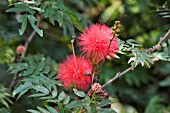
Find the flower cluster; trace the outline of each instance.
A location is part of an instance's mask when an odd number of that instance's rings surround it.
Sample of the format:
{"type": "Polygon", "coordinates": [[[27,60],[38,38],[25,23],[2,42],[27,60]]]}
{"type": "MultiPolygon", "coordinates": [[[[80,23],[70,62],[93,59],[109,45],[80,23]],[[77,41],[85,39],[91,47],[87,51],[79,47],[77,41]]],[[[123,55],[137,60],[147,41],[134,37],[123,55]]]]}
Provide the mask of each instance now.
{"type": "MultiPolygon", "coordinates": [[[[92,74],[92,63],[96,65],[101,61],[105,62],[105,58],[113,59],[118,49],[118,38],[113,35],[112,30],[108,27],[106,25],[100,24],[95,24],[91,26],[86,28],[84,31],[78,38],[79,41],[78,44],[81,48],[79,49],[84,53],[86,53],[86,57],[88,58],[85,58],[81,56],[74,56],[76,55],[68,56],[67,58],[64,62],[59,65],[58,75],[58,79],[64,84],[64,87],[71,88],[75,87],[80,90],[86,91],[91,84],[92,81],[90,76],[87,74],[92,74]],[[89,60],[90,58],[91,60],[91,61],[89,60]]],[[[101,86],[98,84],[96,84],[92,87],[96,92],[97,93],[101,91],[101,86]]]]}
{"type": "Polygon", "coordinates": [[[114,56],[116,52],[117,49],[118,51],[118,39],[117,37],[113,37],[113,34],[111,29],[105,25],[99,24],[95,24],[90,27],[87,27],[85,30],[78,38],[80,40],[78,44],[81,48],[81,50],[83,53],[87,53],[87,56],[91,58],[93,58],[92,59],[94,63],[98,63],[101,59],[102,60],[104,61],[106,56],[110,58],[114,58],[114,56]]]}
{"type": "Polygon", "coordinates": [[[80,90],[86,91],[91,84],[91,76],[85,75],[87,73],[92,73],[92,63],[87,59],[81,56],[77,56],[71,55],[73,56],[68,56],[66,60],[62,63],[59,65],[58,78],[63,82],[64,86],[65,87],[66,87],[70,88],[75,87],[80,90]]]}

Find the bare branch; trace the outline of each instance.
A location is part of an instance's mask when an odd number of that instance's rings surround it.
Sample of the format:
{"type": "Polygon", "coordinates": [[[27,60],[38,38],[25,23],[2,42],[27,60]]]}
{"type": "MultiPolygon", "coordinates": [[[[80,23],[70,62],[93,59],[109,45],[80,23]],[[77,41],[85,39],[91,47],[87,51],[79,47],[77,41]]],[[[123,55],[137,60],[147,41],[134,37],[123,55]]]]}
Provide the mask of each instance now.
{"type": "MultiPolygon", "coordinates": [[[[128,68],[124,71],[120,73],[118,73],[111,79],[106,83],[103,85],[102,84],[102,88],[106,86],[114,81],[118,78],[130,71],[135,69],[133,68],[135,67],[130,67],[128,68]]],[[[152,51],[153,52],[159,49],[160,49],[161,46],[160,46],[162,42],[166,39],[167,39],[167,38],[170,33],[170,28],[167,33],[162,37],[160,39],[157,45],[153,46],[152,51]]],[[[157,60],[153,59],[152,59],[153,62],[157,60]]],[[[140,63],[139,63],[135,66],[137,67],[140,63]]]]}

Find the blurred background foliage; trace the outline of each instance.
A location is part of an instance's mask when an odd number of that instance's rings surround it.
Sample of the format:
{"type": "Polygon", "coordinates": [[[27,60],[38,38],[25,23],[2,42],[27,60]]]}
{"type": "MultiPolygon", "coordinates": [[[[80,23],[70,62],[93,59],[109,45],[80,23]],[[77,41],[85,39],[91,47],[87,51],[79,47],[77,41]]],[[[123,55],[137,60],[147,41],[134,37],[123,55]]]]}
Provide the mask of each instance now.
{"type": "MultiPolygon", "coordinates": [[[[163,36],[170,27],[170,1],[166,0],[52,0],[62,3],[71,9],[78,17],[83,25],[83,28],[94,23],[103,23],[109,26],[113,26],[115,20],[119,20],[122,24],[121,33],[119,37],[121,40],[134,39],[143,44],[143,48],[150,48],[159,41],[159,37],[163,36]]],[[[133,71],[128,73],[111,84],[105,88],[110,94],[113,98],[117,99],[116,103],[112,107],[123,109],[122,112],[126,109],[126,112],[131,113],[136,111],[139,113],[170,113],[170,62],[156,62],[155,65],[150,68],[146,67],[142,68],[140,66],[133,71]]],[[[9,6],[9,5],[19,0],[1,0],[0,5],[0,84],[2,84],[0,90],[1,91],[0,96],[1,98],[1,94],[4,98],[10,98],[10,95],[2,93],[4,91],[8,88],[13,76],[8,74],[7,70],[9,66],[15,59],[16,55],[15,50],[18,45],[24,44],[24,37],[28,37],[32,30],[30,26],[27,27],[26,33],[22,36],[19,35],[18,30],[20,27],[20,23],[17,23],[17,15],[14,13],[6,13],[5,11],[9,6]]],[[[43,19],[41,26],[44,31],[44,36],[42,39],[40,36],[36,35],[32,42],[30,44],[28,50],[27,55],[32,55],[40,53],[50,57],[59,63],[68,55],[72,53],[71,46],[71,36],[74,35],[78,36],[80,33],[75,28],[75,34],[73,34],[72,29],[67,22],[63,23],[68,27],[59,27],[58,23],[54,26],[50,23],[48,19],[43,19]]],[[[128,57],[122,55],[118,55],[121,59],[115,59],[112,61],[106,61],[103,68],[99,78],[100,83],[103,84],[113,77],[116,73],[122,71],[131,65],[127,65],[128,57]]],[[[12,106],[10,101],[6,104],[0,101],[0,112],[5,112],[4,107],[7,107],[9,105],[12,113],[25,113],[28,108],[35,108],[37,105],[46,104],[35,99],[27,98],[27,94],[25,96],[18,100],[13,100],[12,106]]],[[[162,44],[163,48],[170,56],[170,35],[168,40],[162,44]]],[[[78,54],[78,48],[76,48],[77,52],[78,54]]]]}

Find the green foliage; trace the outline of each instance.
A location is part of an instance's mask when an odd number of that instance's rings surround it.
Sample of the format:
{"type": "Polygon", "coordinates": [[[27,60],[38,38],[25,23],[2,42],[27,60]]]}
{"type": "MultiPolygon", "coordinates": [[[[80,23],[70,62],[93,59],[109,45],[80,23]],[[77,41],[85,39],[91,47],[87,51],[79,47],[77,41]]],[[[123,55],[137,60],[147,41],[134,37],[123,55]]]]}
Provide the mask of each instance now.
{"type": "MultiPolygon", "coordinates": [[[[36,1],[25,1],[23,0],[22,2],[18,2],[14,3],[12,8],[7,9],[6,12],[12,12],[21,13],[25,12],[25,14],[22,14],[19,19],[18,22],[20,22],[22,25],[20,30],[19,28],[19,34],[22,35],[25,31],[27,27],[28,19],[32,28],[42,37],[43,37],[43,31],[38,28],[35,23],[39,20],[33,15],[38,11],[39,14],[43,15],[44,18],[49,18],[51,24],[55,25],[55,21],[57,21],[61,27],[62,26],[63,28],[68,27],[70,27],[70,25],[68,25],[62,24],[66,22],[64,21],[68,21],[71,23],[71,27],[75,26],[79,31],[82,31],[82,26],[77,16],[67,7],[62,4],[61,4],[57,2],[50,1],[46,2],[36,1]]],[[[73,29],[71,29],[72,31],[70,32],[74,32],[73,29]]],[[[74,35],[73,33],[72,35],[74,35]]]]}
{"type": "MultiPolygon", "coordinates": [[[[169,102],[168,103],[170,81],[169,76],[169,62],[163,63],[158,62],[153,65],[152,59],[169,61],[170,52],[169,44],[170,46],[169,40],[161,45],[164,51],[151,54],[148,53],[148,49],[143,48],[150,48],[159,41],[159,39],[166,31],[162,30],[161,26],[165,25],[164,28],[169,30],[169,11],[168,0],[164,5],[164,1],[138,0],[113,1],[109,0],[89,0],[85,1],[79,0],[70,0],[66,1],[60,0],[7,0],[2,0],[0,3],[0,43],[0,75],[3,82],[12,81],[11,75],[7,76],[2,70],[7,70],[6,62],[9,64],[15,60],[14,50],[17,46],[27,41],[27,38],[32,31],[31,29],[46,39],[34,38],[29,45],[28,50],[28,56],[24,57],[21,57],[21,62],[13,64],[8,71],[11,74],[16,74],[19,82],[12,94],[18,99],[21,97],[24,102],[22,105],[19,99],[16,105],[11,106],[12,112],[17,113],[22,111],[15,106],[20,106],[20,108],[26,110],[25,106],[32,103],[34,101],[41,100],[37,108],[29,106],[28,112],[37,113],[45,112],[54,113],[59,112],[63,113],[78,112],[87,112],[91,113],[100,112],[98,113],[115,112],[103,107],[111,103],[116,104],[116,109],[123,109],[123,106],[120,102],[128,104],[127,106],[132,105],[137,110],[132,110],[126,113],[137,112],[142,113],[144,112],[149,113],[162,112],[167,113],[170,111],[169,102]],[[106,23],[110,26],[112,26],[115,20],[120,20],[122,27],[119,38],[123,40],[128,40],[125,42],[121,41],[119,51],[120,54],[125,54],[128,58],[121,55],[119,60],[115,59],[109,62],[105,62],[99,77],[100,83],[103,84],[112,78],[116,73],[121,72],[128,67],[127,60],[134,67],[134,71],[130,72],[105,88],[110,94],[110,95],[120,99],[119,106],[118,107],[117,102],[108,100],[97,96],[88,97],[84,92],[74,89],[70,92],[61,88],[62,84],[56,79],[56,62],[47,57],[41,55],[29,56],[32,54],[42,53],[53,58],[57,61],[61,62],[61,59],[65,58],[62,53],[69,54],[71,53],[71,48],[69,43],[71,39],[71,35],[75,35],[79,34],[78,30],[82,31],[82,23],[84,28],[88,25],[93,23],[99,23],[101,19],[101,23],[106,23]],[[157,8],[158,13],[152,13],[157,9],[150,7],[154,4],[159,5],[157,8]],[[164,99],[160,96],[154,96],[158,94],[162,94],[168,97],[164,99]],[[20,26],[19,32],[21,39],[17,34],[18,25],[20,26]],[[141,67],[135,68],[139,62],[143,66],[141,67]],[[32,98],[26,99],[24,95],[28,95],[32,98]],[[145,68],[145,64],[151,68],[147,70],[145,68]],[[11,12],[12,16],[4,12],[11,12]],[[40,18],[41,24],[37,27],[40,18]],[[20,23],[17,25],[16,19],[20,23]],[[8,4],[11,5],[7,10],[8,4]],[[56,23],[60,28],[56,27],[56,23]],[[12,15],[14,11],[16,14],[12,15]],[[74,30],[74,26],[77,30],[74,30]],[[154,111],[155,108],[158,111],[154,111]]],[[[9,111],[3,103],[0,112],[8,113],[9,111]]],[[[79,53],[76,46],[75,52],[79,53]]],[[[75,40],[76,45],[77,40],[75,40]]]]}
{"type": "Polygon", "coordinates": [[[157,95],[153,97],[152,97],[148,104],[147,109],[146,107],[145,113],[163,113],[164,106],[160,103],[165,101],[165,98],[161,96],[157,95]]]}
{"type": "Polygon", "coordinates": [[[1,48],[0,49],[0,54],[1,52],[0,57],[0,64],[7,63],[9,64],[10,63],[14,61],[14,56],[15,58],[13,50],[11,48],[7,47],[3,47],[1,48]]]}
{"type": "Polygon", "coordinates": [[[1,85],[0,86],[0,112],[3,113],[9,113],[8,109],[9,111],[9,105],[14,103],[12,102],[11,97],[12,97],[8,89],[1,85]]]}
{"type": "Polygon", "coordinates": [[[58,113],[54,108],[49,106],[44,106],[47,108],[45,109],[41,107],[37,107],[38,110],[33,110],[31,109],[27,110],[28,112],[35,113],[58,113]]]}
{"type": "Polygon", "coordinates": [[[125,52],[133,52],[129,54],[131,55],[129,56],[131,56],[132,53],[134,57],[131,57],[128,62],[129,64],[130,62],[132,66],[135,67],[138,65],[139,62],[143,67],[145,63],[146,63],[148,67],[150,67],[149,63],[153,64],[153,62],[151,58],[152,56],[148,54],[148,51],[146,50],[141,50],[138,48],[143,46],[142,45],[138,43],[134,40],[132,39],[130,39],[126,41],[126,44],[124,41],[120,41],[120,44],[118,53],[125,54],[125,52]]]}
{"type": "MultiPolygon", "coordinates": [[[[162,16],[163,19],[168,19],[166,20],[170,19],[170,7],[168,6],[169,2],[168,1],[166,2],[161,6],[157,6],[157,12],[158,12],[160,16],[162,16]]],[[[166,29],[169,29],[170,28],[170,24],[167,24],[163,26],[165,30],[166,29]]]]}

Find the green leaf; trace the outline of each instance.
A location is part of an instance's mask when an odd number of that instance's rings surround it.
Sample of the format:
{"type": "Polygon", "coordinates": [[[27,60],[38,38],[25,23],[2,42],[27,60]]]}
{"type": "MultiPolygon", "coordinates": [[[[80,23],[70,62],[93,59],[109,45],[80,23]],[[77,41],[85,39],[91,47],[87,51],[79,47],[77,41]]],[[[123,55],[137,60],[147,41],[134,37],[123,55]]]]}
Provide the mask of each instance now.
{"type": "Polygon", "coordinates": [[[73,88],[74,93],[78,96],[81,97],[85,97],[85,93],[81,91],[76,90],[78,89],[73,88]]]}
{"type": "Polygon", "coordinates": [[[41,73],[40,70],[38,70],[38,69],[34,71],[33,76],[35,76],[41,73]]]}
{"type": "Polygon", "coordinates": [[[7,108],[9,108],[9,106],[7,102],[2,98],[0,98],[0,102],[7,108]]]}
{"type": "Polygon", "coordinates": [[[45,64],[44,60],[42,60],[38,65],[39,70],[42,70],[45,64]]]}
{"type": "Polygon", "coordinates": [[[58,105],[60,113],[64,113],[64,109],[62,104],[58,101],[58,105]]]}
{"type": "Polygon", "coordinates": [[[46,74],[50,72],[50,66],[45,66],[44,69],[44,71],[46,74]]]}
{"type": "Polygon", "coordinates": [[[106,100],[102,100],[98,105],[99,107],[103,107],[109,104],[111,104],[112,101],[108,99],[106,100]]]}
{"type": "Polygon", "coordinates": [[[45,106],[49,111],[51,113],[58,113],[54,108],[49,106],[45,106]]]}
{"type": "Polygon", "coordinates": [[[118,113],[113,110],[108,108],[103,108],[105,109],[101,109],[97,112],[100,113],[118,113]]]}
{"type": "Polygon", "coordinates": [[[57,16],[57,20],[59,24],[59,26],[61,26],[63,22],[63,14],[58,11],[55,12],[57,16]]]}
{"type": "Polygon", "coordinates": [[[53,97],[56,97],[58,93],[57,90],[58,89],[56,89],[51,92],[51,93],[53,97]]]}
{"type": "Polygon", "coordinates": [[[18,87],[16,87],[18,88],[14,90],[13,93],[13,97],[17,94],[24,90],[25,89],[32,85],[30,82],[24,82],[26,83],[22,84],[18,87]]]}
{"type": "Polygon", "coordinates": [[[65,6],[61,4],[54,4],[53,7],[55,7],[63,11],[63,13],[67,16],[69,20],[79,31],[83,31],[83,28],[81,23],[78,18],[70,9],[65,6]]]}
{"type": "Polygon", "coordinates": [[[22,23],[21,29],[19,29],[19,34],[22,35],[23,35],[24,32],[27,26],[27,15],[25,14],[23,15],[22,15],[18,21],[18,22],[22,23]]]}
{"type": "Polygon", "coordinates": [[[35,61],[33,57],[29,57],[31,58],[28,58],[28,64],[31,66],[35,66],[35,61]]]}
{"type": "Polygon", "coordinates": [[[137,42],[137,41],[132,39],[128,39],[126,42],[131,45],[134,46],[141,47],[142,45],[137,42]]]}
{"type": "Polygon", "coordinates": [[[53,99],[55,98],[51,96],[48,96],[44,97],[40,97],[39,99],[47,100],[52,99],[53,99]]]}
{"type": "Polygon", "coordinates": [[[170,85],[170,77],[168,77],[164,79],[159,82],[159,85],[162,87],[169,87],[170,85]]]}
{"type": "Polygon", "coordinates": [[[64,98],[63,103],[64,105],[68,104],[70,100],[70,96],[66,96],[68,97],[64,98]]]}
{"type": "Polygon", "coordinates": [[[29,111],[27,112],[36,113],[41,113],[39,111],[30,109],[26,111],[29,111]]]}
{"type": "Polygon", "coordinates": [[[48,94],[40,93],[35,93],[37,94],[33,94],[28,97],[39,97],[47,95],[48,94]]]}
{"type": "Polygon", "coordinates": [[[63,91],[59,94],[58,99],[59,101],[60,99],[60,101],[64,99],[65,95],[65,92],[63,91]]]}
{"type": "Polygon", "coordinates": [[[6,12],[22,12],[26,11],[26,7],[12,7],[14,8],[7,9],[6,12]]]}
{"type": "Polygon", "coordinates": [[[74,101],[73,101],[67,105],[65,106],[68,108],[74,108],[82,106],[82,102],[78,100],[74,101]]]}
{"type": "Polygon", "coordinates": [[[27,76],[33,74],[35,68],[31,67],[29,68],[28,69],[23,75],[23,76],[27,76]]]}
{"type": "Polygon", "coordinates": [[[52,70],[50,74],[51,77],[55,75],[56,75],[56,70],[52,70]]]}
{"type": "Polygon", "coordinates": [[[29,87],[25,89],[20,92],[17,98],[17,100],[24,94],[27,92],[28,92],[29,88],[29,87]]]}
{"type": "Polygon", "coordinates": [[[36,90],[45,94],[49,94],[49,90],[43,86],[39,85],[35,85],[37,86],[32,86],[32,88],[36,90]]]}
{"type": "Polygon", "coordinates": [[[43,31],[37,28],[37,25],[36,27],[35,22],[37,22],[37,19],[32,15],[28,15],[28,19],[33,29],[42,37],[43,37],[43,31]]]}
{"type": "Polygon", "coordinates": [[[44,12],[44,10],[42,10],[42,9],[37,7],[29,6],[30,9],[36,10],[40,13],[44,12]]]}
{"type": "Polygon", "coordinates": [[[37,109],[43,113],[51,113],[49,112],[45,109],[41,107],[37,107],[37,109]]]}

